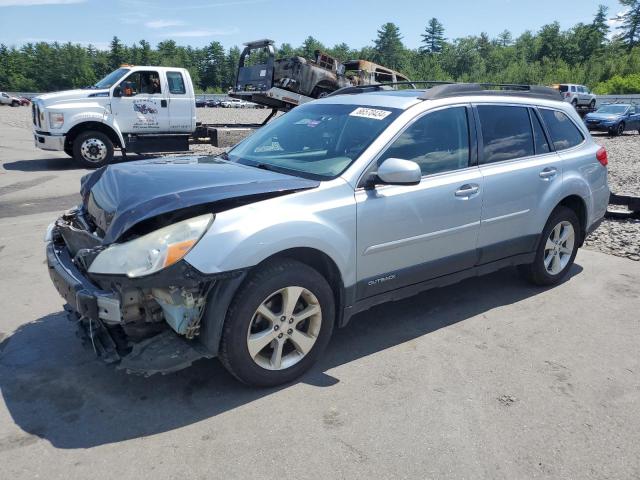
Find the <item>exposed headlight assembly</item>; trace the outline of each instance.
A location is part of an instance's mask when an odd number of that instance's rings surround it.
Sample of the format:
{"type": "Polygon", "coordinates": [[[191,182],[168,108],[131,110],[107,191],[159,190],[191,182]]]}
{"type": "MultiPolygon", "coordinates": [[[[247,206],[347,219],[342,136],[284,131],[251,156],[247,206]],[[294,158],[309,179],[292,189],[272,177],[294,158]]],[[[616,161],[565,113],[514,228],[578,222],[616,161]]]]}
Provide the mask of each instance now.
{"type": "Polygon", "coordinates": [[[111,245],[99,254],[92,263],[89,269],[89,273],[110,274],[125,274],[129,277],[134,278],[151,274],[176,263],[184,257],[202,237],[214,220],[214,214],[206,214],[176,223],[130,241],[123,243],[111,245]]]}
{"type": "Polygon", "coordinates": [[[50,128],[54,129],[58,129],[62,127],[64,123],[64,114],[59,112],[49,112],[49,122],[50,128]]]}

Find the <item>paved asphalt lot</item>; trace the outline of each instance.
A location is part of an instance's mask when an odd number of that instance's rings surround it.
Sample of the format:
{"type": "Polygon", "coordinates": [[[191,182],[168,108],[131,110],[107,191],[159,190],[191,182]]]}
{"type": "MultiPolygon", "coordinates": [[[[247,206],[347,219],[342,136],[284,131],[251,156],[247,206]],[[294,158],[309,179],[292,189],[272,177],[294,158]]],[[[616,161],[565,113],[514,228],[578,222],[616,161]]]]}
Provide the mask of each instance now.
{"type": "Polygon", "coordinates": [[[638,479],[640,473],[640,268],[637,262],[582,250],[568,282],[549,290],[531,288],[511,269],[372,310],[356,317],[348,328],[337,332],[322,363],[298,383],[277,389],[257,390],[238,385],[215,360],[203,361],[178,374],[145,378],[129,376],[99,364],[74,336],[73,327],[61,314],[62,304],[46,274],[42,239],[46,225],[63,209],[74,203],[81,174],[64,156],[34,150],[29,130],[0,122],[0,382],[0,478],[90,479],[339,478],[638,479]]]}

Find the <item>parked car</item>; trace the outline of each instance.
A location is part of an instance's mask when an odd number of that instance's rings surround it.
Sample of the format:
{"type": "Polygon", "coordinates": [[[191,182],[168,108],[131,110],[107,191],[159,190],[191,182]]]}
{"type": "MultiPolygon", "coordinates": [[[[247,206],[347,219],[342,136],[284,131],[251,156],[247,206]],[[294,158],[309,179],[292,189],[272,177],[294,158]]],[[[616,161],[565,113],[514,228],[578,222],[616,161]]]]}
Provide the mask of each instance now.
{"type": "Polygon", "coordinates": [[[220,107],[221,103],[221,101],[217,99],[210,99],[206,101],[206,106],[210,108],[216,108],[220,107]]]}
{"type": "Polygon", "coordinates": [[[313,366],[328,343],[334,328],[345,326],[353,315],[378,304],[515,265],[535,285],[553,286],[565,279],[586,236],[599,226],[606,210],[609,197],[606,150],[595,143],[575,110],[550,88],[534,87],[497,91],[478,85],[454,84],[403,92],[385,91],[336,95],[302,105],[267,124],[227,153],[214,157],[162,158],[110,165],[82,178],[81,204],[65,213],[50,226],[47,235],[47,261],[51,278],[88,343],[106,361],[128,371],[147,374],[182,369],[201,357],[217,357],[234,376],[249,385],[270,386],[292,381],[313,366]]]}
{"type": "Polygon", "coordinates": [[[16,107],[21,105],[21,101],[18,97],[12,96],[4,92],[0,92],[0,105],[7,105],[11,106],[16,107]]]}
{"type": "Polygon", "coordinates": [[[207,106],[207,103],[205,99],[200,98],[196,98],[195,103],[196,108],[203,108],[207,106]]]}
{"type": "Polygon", "coordinates": [[[590,131],[603,131],[607,132],[611,135],[621,135],[627,130],[637,130],[640,134],[640,107],[632,104],[605,104],[596,111],[589,113],[584,117],[584,121],[587,127],[590,131]]]}
{"type": "Polygon", "coordinates": [[[231,98],[229,99],[223,100],[220,104],[221,107],[226,108],[248,108],[252,105],[251,102],[247,102],[247,101],[235,98],[231,98]]]}
{"type": "Polygon", "coordinates": [[[556,86],[562,95],[564,100],[565,101],[572,104],[575,107],[585,106],[591,109],[594,109],[596,105],[596,97],[586,86],[573,84],[560,84],[556,86]]]}

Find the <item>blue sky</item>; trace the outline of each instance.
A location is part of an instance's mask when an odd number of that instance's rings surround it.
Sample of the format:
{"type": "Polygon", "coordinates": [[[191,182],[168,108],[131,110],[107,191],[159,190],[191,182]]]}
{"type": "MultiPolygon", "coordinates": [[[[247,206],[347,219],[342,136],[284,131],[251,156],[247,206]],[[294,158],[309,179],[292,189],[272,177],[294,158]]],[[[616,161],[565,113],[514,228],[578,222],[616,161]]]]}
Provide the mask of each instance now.
{"type": "Polygon", "coordinates": [[[622,10],[617,0],[449,0],[321,0],[317,1],[303,0],[0,0],[0,43],[18,46],[27,42],[52,41],[92,44],[104,49],[115,34],[128,44],[144,38],[154,45],[164,39],[173,39],[181,45],[203,46],[216,39],[226,47],[261,38],[270,38],[279,43],[288,42],[297,47],[310,34],[329,46],[343,41],[355,48],[371,44],[380,25],[391,20],[399,26],[406,46],[416,48],[428,19],[435,16],[444,24],[448,39],[484,32],[494,37],[506,28],[516,36],[526,30],[536,30],[542,25],[557,20],[565,29],[579,22],[590,22],[599,3],[610,7],[609,16],[613,17],[622,10]]]}

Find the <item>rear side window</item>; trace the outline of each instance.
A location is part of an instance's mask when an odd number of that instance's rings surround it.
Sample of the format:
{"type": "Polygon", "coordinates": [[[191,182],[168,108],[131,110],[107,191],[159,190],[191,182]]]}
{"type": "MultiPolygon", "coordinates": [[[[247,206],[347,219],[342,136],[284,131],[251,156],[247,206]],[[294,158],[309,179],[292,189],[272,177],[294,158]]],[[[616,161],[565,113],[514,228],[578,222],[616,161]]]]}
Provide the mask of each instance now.
{"type": "Polygon", "coordinates": [[[483,153],[481,163],[490,163],[521,158],[534,155],[534,143],[528,109],[524,107],[495,105],[481,105],[477,107],[480,120],[483,143],[483,153]]]}
{"type": "Polygon", "coordinates": [[[172,94],[185,94],[186,92],[184,81],[181,72],[167,72],[167,78],[169,86],[169,92],[172,94]]]}
{"type": "Polygon", "coordinates": [[[569,88],[567,85],[560,85],[559,88],[560,92],[567,92],[569,88]]]}
{"type": "Polygon", "coordinates": [[[550,152],[550,148],[542,126],[538,117],[534,110],[530,109],[529,112],[530,112],[533,129],[535,149],[535,153],[538,155],[550,152]]]}
{"type": "Polygon", "coordinates": [[[396,139],[379,160],[379,163],[388,158],[397,158],[414,161],[420,166],[422,175],[428,175],[461,169],[469,166],[469,131],[466,107],[452,107],[425,114],[415,122],[396,139]]]}
{"type": "Polygon", "coordinates": [[[545,109],[539,109],[540,112],[549,132],[551,139],[556,150],[562,150],[574,147],[580,144],[584,141],[584,137],[576,125],[571,121],[567,115],[560,111],[545,109]]]}

